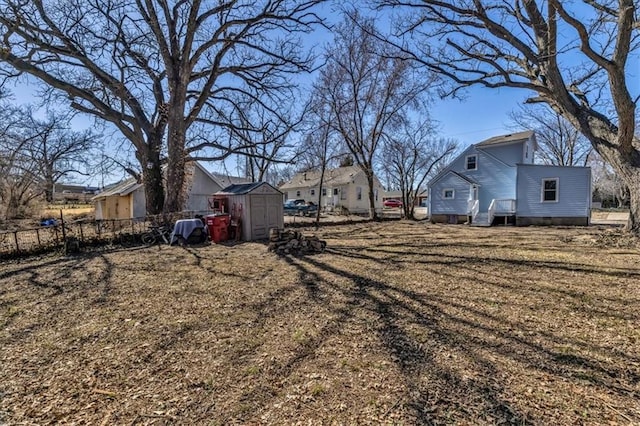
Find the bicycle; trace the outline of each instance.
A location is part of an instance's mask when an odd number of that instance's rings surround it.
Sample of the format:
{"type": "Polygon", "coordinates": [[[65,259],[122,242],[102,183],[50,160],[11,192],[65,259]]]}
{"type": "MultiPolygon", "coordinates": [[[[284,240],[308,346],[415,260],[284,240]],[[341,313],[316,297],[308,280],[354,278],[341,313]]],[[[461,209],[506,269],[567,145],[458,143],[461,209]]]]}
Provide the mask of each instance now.
{"type": "Polygon", "coordinates": [[[150,226],[150,231],[142,234],[141,238],[142,242],[146,245],[152,245],[163,242],[166,244],[170,244],[170,237],[171,231],[169,227],[164,225],[159,226],[150,226]]]}

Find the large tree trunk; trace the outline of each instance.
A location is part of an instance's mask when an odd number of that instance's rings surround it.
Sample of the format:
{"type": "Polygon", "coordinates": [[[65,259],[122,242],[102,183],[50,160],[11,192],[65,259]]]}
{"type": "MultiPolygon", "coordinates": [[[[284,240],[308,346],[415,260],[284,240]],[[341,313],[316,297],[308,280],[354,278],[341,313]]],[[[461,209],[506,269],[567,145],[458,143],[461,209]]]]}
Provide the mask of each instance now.
{"type": "Polygon", "coordinates": [[[46,175],[44,182],[44,191],[45,199],[48,203],[52,203],[54,201],[53,196],[54,198],[54,187],[55,183],[51,177],[47,176],[46,175]]]}
{"type": "Polygon", "coordinates": [[[614,170],[620,178],[629,189],[630,197],[630,212],[629,219],[626,229],[636,235],[640,236],[640,141],[632,135],[624,135],[621,128],[614,126],[607,118],[592,110],[578,109],[575,103],[567,101],[561,106],[552,103],[552,108],[562,115],[586,136],[596,151],[614,170]]]}
{"type": "Polygon", "coordinates": [[[622,175],[623,180],[629,189],[629,219],[626,228],[627,230],[636,235],[640,235],[640,167],[635,167],[637,168],[630,169],[622,175]]]}
{"type": "Polygon", "coordinates": [[[185,185],[185,169],[186,161],[183,147],[175,143],[170,143],[166,175],[166,198],[164,208],[166,213],[183,211],[186,200],[185,185]]]}
{"type": "Polygon", "coordinates": [[[168,117],[168,135],[167,139],[168,149],[168,159],[166,175],[166,198],[164,208],[165,212],[179,212],[184,209],[186,200],[185,173],[186,156],[185,152],[186,136],[186,131],[183,114],[184,108],[184,104],[172,105],[168,117]]]}
{"type": "Polygon", "coordinates": [[[147,144],[143,145],[146,149],[142,152],[138,151],[138,159],[141,164],[143,171],[142,175],[146,200],[146,213],[149,215],[155,215],[162,214],[164,205],[165,195],[163,183],[162,168],[160,157],[161,136],[157,136],[149,139],[147,144]]]}

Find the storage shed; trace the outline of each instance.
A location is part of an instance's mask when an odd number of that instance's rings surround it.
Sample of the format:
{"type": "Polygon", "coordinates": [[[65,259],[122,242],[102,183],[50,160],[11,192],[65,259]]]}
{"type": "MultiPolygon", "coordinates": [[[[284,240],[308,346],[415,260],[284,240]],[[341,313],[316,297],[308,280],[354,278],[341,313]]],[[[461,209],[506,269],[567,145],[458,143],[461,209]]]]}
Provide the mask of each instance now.
{"type": "Polygon", "coordinates": [[[243,184],[233,184],[215,193],[211,205],[222,213],[229,213],[231,217],[231,227],[240,231],[239,238],[236,230],[236,239],[248,241],[268,238],[270,228],[284,228],[283,205],[283,193],[268,183],[264,182],[243,184]]]}

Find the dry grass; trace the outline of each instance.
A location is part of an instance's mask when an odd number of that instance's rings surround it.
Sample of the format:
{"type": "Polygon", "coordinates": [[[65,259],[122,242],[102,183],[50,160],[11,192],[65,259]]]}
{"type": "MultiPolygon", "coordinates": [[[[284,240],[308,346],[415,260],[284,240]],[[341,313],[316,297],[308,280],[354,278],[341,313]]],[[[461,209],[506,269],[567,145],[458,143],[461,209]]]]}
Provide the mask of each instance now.
{"type": "Polygon", "coordinates": [[[74,218],[80,216],[91,216],[95,214],[95,206],[87,206],[77,207],[77,206],[73,208],[52,208],[44,209],[40,216],[44,217],[48,217],[59,218],[60,214],[61,210],[63,215],[66,218],[74,218]]]}
{"type": "Polygon", "coordinates": [[[66,258],[48,257],[4,264],[0,276],[0,423],[167,424],[629,424],[640,424],[640,255],[635,241],[608,230],[540,228],[472,228],[396,222],[348,225],[323,229],[318,235],[329,243],[326,253],[301,258],[277,257],[260,244],[185,248],[161,247],[98,253],[66,258]]]}

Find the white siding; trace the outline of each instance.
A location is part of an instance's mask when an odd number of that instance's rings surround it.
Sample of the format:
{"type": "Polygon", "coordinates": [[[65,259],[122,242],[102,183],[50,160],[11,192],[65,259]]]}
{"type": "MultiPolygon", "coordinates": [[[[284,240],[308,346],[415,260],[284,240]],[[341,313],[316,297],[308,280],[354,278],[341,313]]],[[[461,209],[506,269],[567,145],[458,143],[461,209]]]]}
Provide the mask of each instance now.
{"type": "Polygon", "coordinates": [[[194,174],[187,200],[185,204],[185,210],[189,211],[202,212],[209,210],[208,201],[214,193],[223,189],[207,175],[197,166],[195,166],[194,174]]]}
{"type": "Polygon", "coordinates": [[[131,210],[133,219],[134,218],[146,217],[146,200],[144,188],[140,187],[134,191],[134,192],[131,196],[132,203],[131,210]]]}
{"type": "Polygon", "coordinates": [[[518,169],[517,190],[517,216],[522,217],[589,217],[591,192],[591,170],[587,167],[569,167],[534,165],[520,165],[518,169]],[[542,202],[542,185],[543,179],[553,179],[558,177],[558,202],[542,202]]]}

